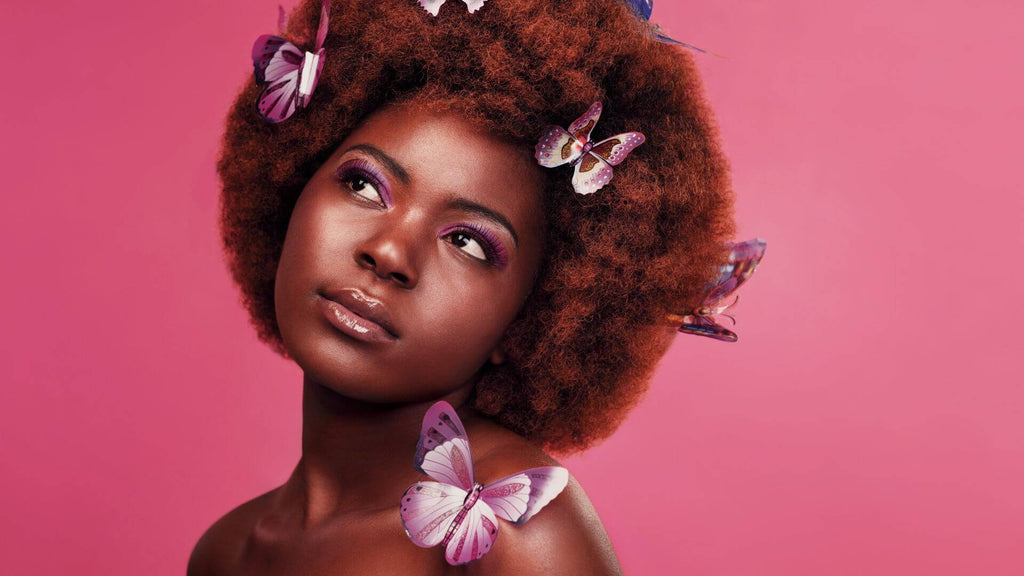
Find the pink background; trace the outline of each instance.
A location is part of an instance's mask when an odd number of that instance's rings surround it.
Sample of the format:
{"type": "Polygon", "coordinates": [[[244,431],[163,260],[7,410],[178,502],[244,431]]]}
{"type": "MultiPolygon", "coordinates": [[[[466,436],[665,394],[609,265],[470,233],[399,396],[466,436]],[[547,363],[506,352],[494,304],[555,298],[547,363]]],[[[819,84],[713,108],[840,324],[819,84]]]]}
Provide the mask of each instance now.
{"type": "MultiPolygon", "coordinates": [[[[1018,575],[1024,573],[1024,409],[1020,250],[1024,249],[1020,135],[1022,124],[1020,8],[1010,0],[959,2],[863,1],[843,3],[802,0],[679,2],[659,0],[654,16],[675,36],[731,57],[698,57],[733,166],[741,237],[766,237],[768,253],[738,308],[740,343],[733,345],[680,336],[643,403],[612,439],[567,464],[589,491],[628,574],[1018,575]]],[[[257,342],[222,263],[215,227],[215,156],[224,112],[239,86],[252,76],[248,52],[255,36],[275,30],[276,2],[2,1],[0,15],[7,39],[0,121],[2,133],[0,352],[4,373],[0,396],[0,553],[6,574],[183,574],[190,549],[203,530],[228,509],[283,482],[299,455],[300,372],[257,342]]]]}

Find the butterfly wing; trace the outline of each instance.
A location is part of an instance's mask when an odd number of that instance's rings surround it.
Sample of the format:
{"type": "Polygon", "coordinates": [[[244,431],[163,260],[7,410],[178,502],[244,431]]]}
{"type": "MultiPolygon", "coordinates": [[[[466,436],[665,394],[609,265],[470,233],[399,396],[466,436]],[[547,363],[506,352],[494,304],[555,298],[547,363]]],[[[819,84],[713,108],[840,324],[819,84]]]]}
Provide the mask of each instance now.
{"type": "Polygon", "coordinates": [[[328,31],[329,26],[330,0],[322,0],[320,19],[318,29],[314,51],[319,53],[323,47],[328,31]]]}
{"type": "Polygon", "coordinates": [[[575,192],[582,195],[590,194],[597,191],[609,182],[613,175],[613,168],[602,158],[588,151],[575,166],[572,182],[575,192]]]}
{"type": "Polygon", "coordinates": [[[418,0],[420,5],[426,10],[434,16],[438,15],[440,7],[444,4],[446,0],[418,0]]]}
{"type": "Polygon", "coordinates": [[[557,125],[546,126],[544,133],[535,148],[535,158],[542,167],[556,167],[572,161],[579,157],[583,149],[583,144],[569,132],[557,125]]]}
{"type": "Polygon", "coordinates": [[[456,438],[461,438],[468,441],[465,429],[455,410],[447,402],[439,401],[431,406],[424,416],[421,427],[421,431],[414,458],[414,467],[418,470],[425,473],[422,466],[426,453],[448,440],[456,438]]]}
{"type": "Polygon", "coordinates": [[[582,143],[587,143],[590,139],[590,135],[600,117],[603,107],[602,102],[594,102],[588,110],[571,124],[568,131],[575,138],[582,143]]]}
{"type": "Polygon", "coordinates": [[[277,123],[289,118],[297,109],[306,103],[300,97],[298,88],[303,60],[303,54],[296,46],[280,37],[265,35],[258,38],[252,52],[257,82],[266,85],[258,97],[256,103],[258,114],[268,122],[277,123]]]}
{"type": "Polygon", "coordinates": [[[758,238],[739,243],[730,243],[731,249],[728,261],[720,269],[718,279],[711,288],[704,302],[705,306],[714,307],[720,301],[734,292],[751,277],[765,252],[767,242],[758,238]]]}
{"type": "Polygon", "coordinates": [[[434,404],[425,414],[421,429],[421,433],[414,459],[414,468],[436,480],[457,486],[467,491],[471,490],[474,482],[472,458],[465,429],[456,412],[448,403],[441,401],[434,404]]]}
{"type": "Polygon", "coordinates": [[[568,472],[565,468],[553,466],[530,469],[501,479],[484,487],[479,497],[490,506],[498,517],[516,524],[523,524],[562,492],[568,482],[568,472]]]}
{"type": "Polygon", "coordinates": [[[303,55],[301,50],[296,46],[280,36],[268,35],[261,35],[254,44],[252,54],[255,74],[259,84],[273,83],[292,71],[297,70],[301,63],[303,55]]]}
{"type": "Polygon", "coordinates": [[[434,482],[417,482],[408,488],[403,495],[400,507],[400,514],[406,533],[418,547],[431,547],[441,543],[450,526],[463,506],[468,492],[455,486],[434,482]]]}
{"type": "Polygon", "coordinates": [[[473,13],[482,7],[486,0],[464,0],[469,12],[473,13]]]}
{"type": "Polygon", "coordinates": [[[645,136],[639,132],[628,132],[605,139],[594,145],[590,152],[607,161],[610,165],[614,166],[620,164],[630,152],[641,144],[645,142],[645,136]]]}
{"type": "Polygon", "coordinates": [[[448,541],[446,547],[446,559],[450,565],[462,565],[477,559],[491,550],[498,534],[498,523],[494,513],[491,509],[482,499],[478,499],[466,513],[455,528],[452,536],[448,541]]]}
{"type": "Polygon", "coordinates": [[[717,340],[731,342],[735,342],[739,339],[735,333],[718,324],[710,318],[704,316],[692,315],[684,317],[683,324],[679,327],[678,331],[682,333],[691,334],[709,337],[717,340]]]}
{"type": "Polygon", "coordinates": [[[472,489],[474,482],[472,459],[468,442],[461,438],[455,438],[447,441],[427,452],[422,463],[422,471],[435,480],[448,483],[459,487],[467,491],[472,489]]]}

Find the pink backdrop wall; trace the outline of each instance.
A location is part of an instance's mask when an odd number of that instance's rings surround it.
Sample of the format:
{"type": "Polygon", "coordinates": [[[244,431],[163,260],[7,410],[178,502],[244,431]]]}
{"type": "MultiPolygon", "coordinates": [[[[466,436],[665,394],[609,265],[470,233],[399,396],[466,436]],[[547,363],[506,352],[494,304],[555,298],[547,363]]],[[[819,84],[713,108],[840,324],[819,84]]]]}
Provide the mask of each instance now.
{"type": "MultiPolygon", "coordinates": [[[[734,169],[741,237],[764,236],[769,250],[738,311],[741,341],[734,345],[680,336],[646,399],[612,440],[567,463],[589,492],[629,574],[789,575],[846,574],[1015,575],[1024,573],[1024,406],[1020,251],[1024,248],[1020,136],[1022,125],[1020,10],[1012,1],[914,3],[907,0],[836,3],[799,0],[684,2],[659,1],[654,16],[673,34],[731,59],[698,58],[734,169]]],[[[0,553],[6,574],[183,574],[191,546],[206,527],[231,507],[283,482],[299,455],[300,372],[257,343],[222,263],[215,227],[217,189],[213,166],[223,113],[238,87],[252,75],[248,52],[256,35],[275,30],[276,2],[34,2],[2,0],[0,16],[7,39],[0,112],[2,185],[0,449],[0,553]]]]}

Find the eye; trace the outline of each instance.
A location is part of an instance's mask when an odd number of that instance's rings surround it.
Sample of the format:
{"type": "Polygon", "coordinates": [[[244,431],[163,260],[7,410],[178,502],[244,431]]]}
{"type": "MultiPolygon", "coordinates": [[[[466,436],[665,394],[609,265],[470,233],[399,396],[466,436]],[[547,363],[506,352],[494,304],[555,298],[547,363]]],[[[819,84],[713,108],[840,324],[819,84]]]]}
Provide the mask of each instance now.
{"type": "Polygon", "coordinates": [[[500,269],[506,266],[508,259],[507,251],[503,244],[493,232],[482,226],[470,223],[466,223],[447,227],[441,231],[440,236],[472,258],[481,262],[500,269]]]}
{"type": "Polygon", "coordinates": [[[352,194],[369,201],[383,208],[391,206],[390,197],[390,191],[386,180],[377,168],[365,160],[355,159],[343,163],[336,171],[335,175],[338,181],[352,194]]]}
{"type": "Polygon", "coordinates": [[[353,174],[346,177],[342,180],[352,192],[359,196],[383,205],[383,198],[381,194],[376,188],[371,180],[359,174],[353,174]]]}
{"type": "Polygon", "coordinates": [[[452,244],[458,247],[475,258],[484,261],[489,260],[487,252],[482,244],[467,232],[463,231],[455,231],[448,235],[452,244]]]}

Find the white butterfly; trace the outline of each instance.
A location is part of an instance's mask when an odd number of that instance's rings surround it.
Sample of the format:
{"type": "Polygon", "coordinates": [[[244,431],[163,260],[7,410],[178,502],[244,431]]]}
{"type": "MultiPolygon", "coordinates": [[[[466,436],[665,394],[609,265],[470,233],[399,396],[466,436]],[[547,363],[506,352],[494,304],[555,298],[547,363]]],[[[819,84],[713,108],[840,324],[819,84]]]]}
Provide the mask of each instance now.
{"type": "Polygon", "coordinates": [[[602,104],[596,101],[585,113],[571,124],[568,131],[556,125],[547,126],[535,149],[535,157],[539,164],[545,167],[557,167],[567,163],[574,167],[574,172],[572,182],[575,192],[582,195],[590,194],[600,189],[610,181],[613,175],[612,167],[622,162],[631,151],[646,140],[641,132],[630,132],[619,134],[596,143],[591,140],[591,133],[602,113],[602,104]]]}
{"type": "MultiPolygon", "coordinates": [[[[440,8],[447,0],[418,0],[420,5],[434,16],[438,15],[440,8]]],[[[462,0],[467,6],[469,12],[472,13],[481,8],[486,0],[462,0]]]]}
{"type": "Polygon", "coordinates": [[[526,522],[559,494],[568,482],[568,470],[555,466],[532,468],[485,485],[475,482],[472,458],[465,430],[455,411],[448,403],[442,401],[433,405],[425,415],[414,462],[416,468],[438,482],[418,482],[409,487],[403,495],[400,505],[400,515],[407,534],[419,547],[446,546],[446,561],[452,565],[461,565],[480,558],[490,550],[497,537],[498,517],[517,525],[526,522]]]}

